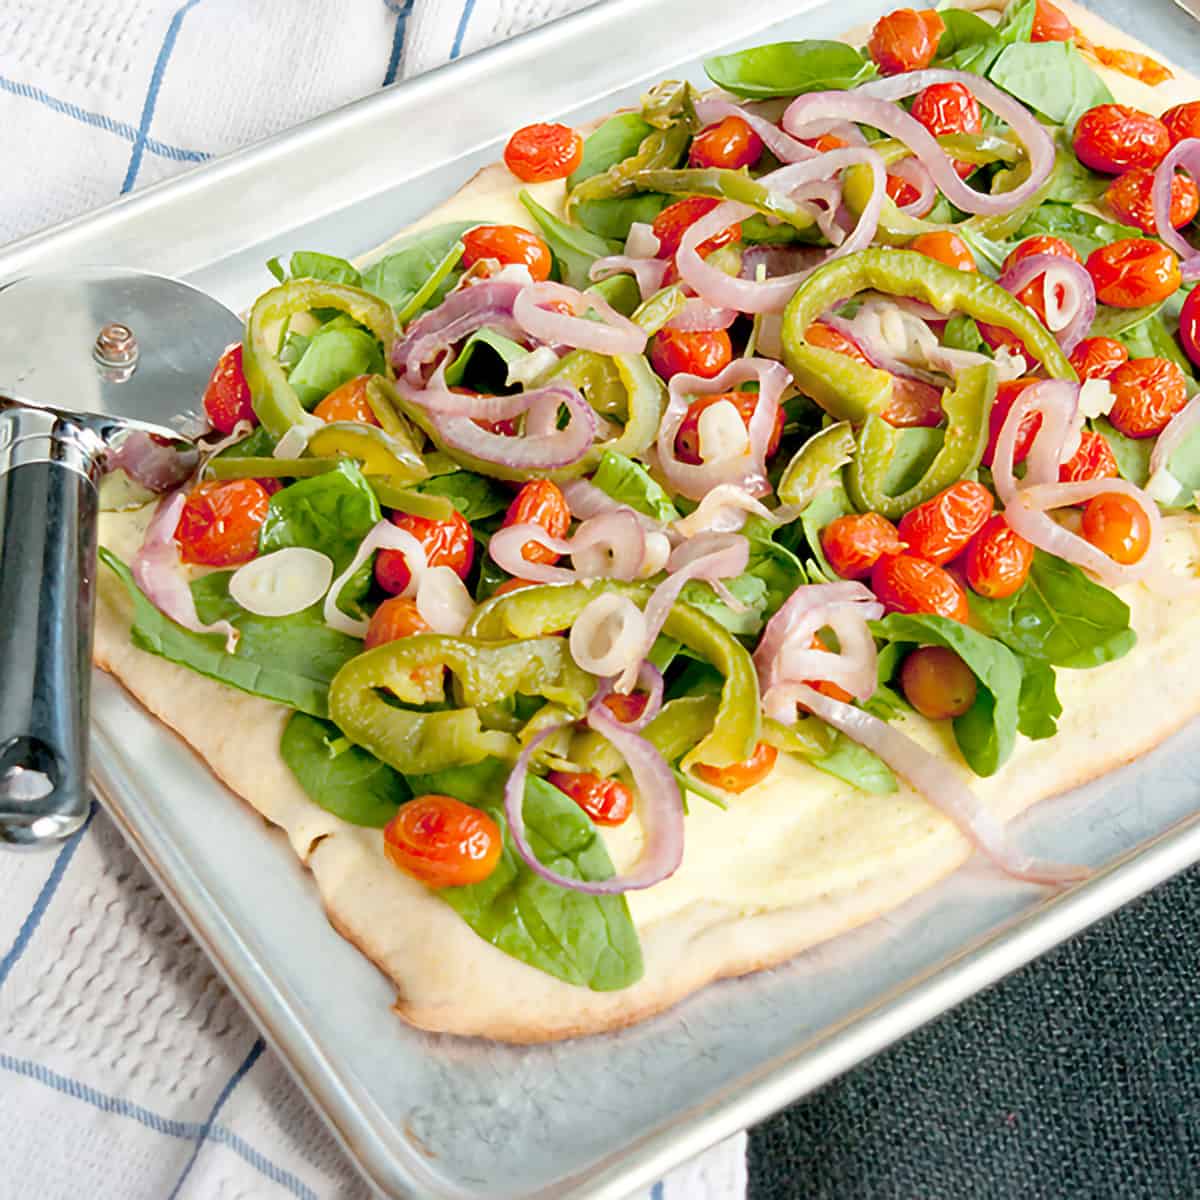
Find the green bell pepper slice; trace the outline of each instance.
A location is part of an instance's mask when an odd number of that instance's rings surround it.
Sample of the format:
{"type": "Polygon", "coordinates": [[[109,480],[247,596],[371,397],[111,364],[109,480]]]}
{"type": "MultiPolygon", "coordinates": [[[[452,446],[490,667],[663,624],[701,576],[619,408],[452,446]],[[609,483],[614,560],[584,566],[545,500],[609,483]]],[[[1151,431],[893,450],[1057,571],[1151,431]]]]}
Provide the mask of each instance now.
{"type": "MultiPolygon", "coordinates": [[[[752,754],[761,734],[761,715],[757,677],[748,651],[716,621],[686,603],[676,601],[664,625],[663,634],[677,640],[717,668],[724,678],[718,709],[710,730],[688,753],[682,763],[685,770],[696,762],[719,767],[742,761],[752,754]]],[[[547,585],[526,588],[493,598],[479,608],[468,625],[465,636],[479,638],[531,638],[570,627],[584,607],[603,592],[616,591],[644,606],[653,590],[650,586],[606,580],[585,584],[547,585]]]]}
{"type": "Polygon", "coordinates": [[[852,460],[857,444],[850,422],[842,421],[829,426],[810,437],[796,453],[787,465],[776,489],[781,505],[807,507],[820,491],[837,479],[841,470],[852,460]]]}
{"type": "Polygon", "coordinates": [[[309,279],[294,279],[264,293],[255,303],[247,321],[243,344],[243,368],[251,393],[255,411],[263,425],[278,439],[293,426],[311,421],[290,382],[277,353],[282,334],[292,317],[320,308],[337,309],[364,326],[381,341],[385,364],[389,361],[391,348],[398,335],[396,318],[391,306],[381,299],[353,286],[309,279]]]}
{"type": "MultiPolygon", "coordinates": [[[[668,763],[673,763],[702,740],[712,730],[719,711],[720,699],[715,693],[680,697],[665,703],[659,713],[642,731],[642,736],[654,746],[668,763]]],[[[576,730],[572,739],[568,757],[583,770],[604,776],[614,775],[624,770],[625,764],[619,753],[606,738],[590,729],[576,730]]]]}
{"type": "Polygon", "coordinates": [[[339,460],[330,458],[311,458],[285,459],[258,457],[225,457],[217,456],[206,463],[203,472],[205,478],[224,480],[247,478],[309,478],[336,470],[339,460]]]}
{"type": "Polygon", "coordinates": [[[805,231],[815,226],[815,217],[810,210],[791,202],[781,193],[773,192],[743,169],[711,168],[646,169],[636,174],[635,181],[640,189],[676,195],[699,195],[734,201],[751,206],[761,213],[773,216],[801,231],[805,231]]]}
{"type": "Polygon", "coordinates": [[[673,284],[655,293],[642,302],[631,315],[630,319],[641,327],[649,335],[655,334],[671,320],[682,312],[686,305],[686,298],[680,285],[673,284]]]}
{"type": "Polygon", "coordinates": [[[457,510],[448,497],[418,492],[401,481],[387,477],[367,476],[367,480],[380,503],[384,507],[433,520],[442,521],[451,520],[457,510]]]}

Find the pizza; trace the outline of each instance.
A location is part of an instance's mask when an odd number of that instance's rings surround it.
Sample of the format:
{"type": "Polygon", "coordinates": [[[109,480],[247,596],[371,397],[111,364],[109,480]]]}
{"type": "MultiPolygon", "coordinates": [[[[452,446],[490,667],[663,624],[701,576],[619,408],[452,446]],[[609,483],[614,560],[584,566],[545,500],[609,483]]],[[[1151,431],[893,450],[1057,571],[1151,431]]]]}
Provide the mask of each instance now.
{"type": "Polygon", "coordinates": [[[268,264],[276,279],[247,313],[245,339],[222,354],[202,399],[204,429],[197,469],[164,492],[153,446],[123,460],[125,506],[105,513],[95,659],[284,836],[311,873],[331,923],[396,983],[398,1015],[422,1029],[523,1043],[605,1032],[656,1014],[713,980],[764,969],[893,909],[979,854],[1016,889],[1069,888],[1087,869],[1029,857],[1006,824],[1026,807],[1142,755],[1200,710],[1200,585],[1195,568],[1200,457],[1200,258],[1191,241],[1200,200],[1200,86],[1081,8],[1015,0],[1002,9],[895,10],[842,41],[779,42],[709,59],[709,89],[672,79],[587,130],[546,122],[514,132],[503,155],[434,212],[358,263],[307,249],[268,264]]]}

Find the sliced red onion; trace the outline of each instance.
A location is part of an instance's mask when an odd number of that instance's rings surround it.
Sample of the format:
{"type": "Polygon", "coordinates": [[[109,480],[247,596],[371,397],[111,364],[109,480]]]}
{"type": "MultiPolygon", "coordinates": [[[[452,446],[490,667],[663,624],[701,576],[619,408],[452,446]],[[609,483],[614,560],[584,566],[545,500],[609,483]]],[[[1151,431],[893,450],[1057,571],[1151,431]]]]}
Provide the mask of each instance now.
{"type": "MultiPolygon", "coordinates": [[[[702,259],[696,248],[731,225],[756,213],[751,206],[726,200],[686,230],[675,257],[681,279],[710,304],[749,313],[781,311],[811,269],[762,281],[731,277],[702,259]]],[[[786,166],[760,178],[759,183],[786,196],[799,185],[828,179],[851,166],[865,165],[871,168],[873,179],[872,193],[855,227],[836,248],[826,252],[816,265],[867,247],[874,236],[885,193],[886,174],[880,155],[863,146],[831,151],[804,162],[786,166]]]]}
{"type": "Polygon", "coordinates": [[[811,130],[815,123],[846,119],[875,128],[903,142],[918,157],[946,198],[966,212],[995,216],[1010,211],[1033,197],[1049,177],[1055,161],[1055,148],[1050,134],[1022,104],[976,73],[941,69],[930,69],[907,72],[867,83],[850,92],[832,91],[808,93],[791,102],[781,121],[785,130],[794,134],[800,129],[811,130]],[[957,174],[952,161],[929,130],[895,103],[934,84],[959,83],[1010,126],[1027,150],[1030,176],[1013,190],[995,195],[984,194],[967,185],[957,174]]]}
{"type": "Polygon", "coordinates": [[[544,741],[565,726],[553,726],[538,734],[519,754],[505,787],[505,815],[515,848],[526,865],[540,877],[563,888],[592,895],[611,895],[651,887],[673,874],[682,861],[684,845],[684,810],[679,786],[669,765],[649,742],[621,724],[603,704],[589,711],[588,724],[613,744],[630,769],[639,799],[639,817],[645,837],[641,856],[629,871],[604,881],[586,881],[562,875],[538,861],[526,836],[523,812],[525,784],[532,756],[544,741]]]}
{"type": "Polygon", "coordinates": [[[625,251],[628,255],[640,258],[657,256],[661,247],[660,239],[654,232],[652,224],[641,222],[631,222],[626,240],[625,251]]]}
{"type": "Polygon", "coordinates": [[[829,697],[802,683],[785,683],[772,688],[764,698],[764,706],[769,716],[788,724],[794,722],[799,704],[857,743],[869,749],[951,821],[976,849],[1009,876],[1025,882],[1058,887],[1085,879],[1091,872],[1082,866],[1038,862],[1016,849],[1003,827],[956,776],[946,762],[925,750],[897,729],[857,707],[829,697]]]}
{"type": "Polygon", "coordinates": [[[917,197],[903,205],[898,205],[899,211],[911,216],[924,217],[929,211],[937,199],[937,188],[929,169],[917,157],[908,157],[893,165],[890,173],[908,183],[917,190],[917,197]]]}
{"type": "Polygon", "coordinates": [[[514,318],[530,336],[550,345],[563,345],[608,355],[641,353],[648,339],[645,330],[618,312],[602,297],[594,293],[584,293],[561,283],[545,281],[523,289],[517,296],[513,309],[514,318]],[[554,302],[567,305],[574,316],[551,311],[542,306],[554,302]],[[594,320],[584,316],[591,309],[601,320],[594,320]]]}
{"type": "Polygon", "coordinates": [[[695,106],[697,116],[703,125],[715,123],[729,116],[738,117],[751,127],[774,157],[784,164],[806,161],[818,156],[820,152],[784,132],[779,126],[762,116],[723,98],[711,97],[698,100],[695,106]]]}
{"type": "Polygon", "coordinates": [[[615,592],[603,592],[585,605],[572,624],[568,637],[569,648],[573,659],[580,668],[592,674],[608,678],[630,672],[635,681],[644,658],[647,625],[645,615],[629,597],[615,592]]]}
{"type": "Polygon", "coordinates": [[[1057,482],[1065,446],[1077,434],[1082,422],[1078,407],[1079,385],[1065,380],[1045,380],[1021,390],[1010,408],[997,439],[992,465],[993,484],[1001,501],[1007,505],[1014,500],[1019,487],[1057,482]],[[1019,486],[1014,473],[1015,448],[1022,422],[1034,412],[1041,413],[1041,422],[1030,446],[1024,479],[1019,486]]]}
{"type": "Polygon", "coordinates": [[[581,521],[600,514],[610,512],[625,512],[632,513],[645,530],[662,531],[663,523],[616,500],[587,479],[571,479],[559,485],[573,517],[581,521]]]}
{"type": "MultiPolygon", "coordinates": [[[[122,470],[134,482],[151,492],[162,493],[182,485],[193,474],[200,459],[199,451],[194,448],[181,450],[170,444],[165,445],[153,435],[136,431],[127,433],[117,451],[108,453],[105,464],[106,471],[122,470]]],[[[210,453],[214,453],[230,442],[224,438],[210,453]]]]}
{"type": "Polygon", "coordinates": [[[665,273],[669,265],[668,260],[651,257],[636,256],[628,252],[620,255],[609,255],[597,259],[589,268],[589,278],[593,281],[599,281],[620,273],[629,273],[635,276],[641,298],[645,300],[661,289],[665,273]]]}
{"type": "Polygon", "coordinates": [[[560,583],[601,578],[633,580],[641,576],[646,550],[646,532],[633,514],[626,511],[614,511],[593,516],[582,523],[570,538],[552,537],[542,526],[532,522],[523,522],[499,529],[489,541],[489,554],[502,569],[515,576],[535,582],[560,583]],[[524,554],[524,547],[533,542],[555,554],[572,556],[573,569],[529,561],[524,554]]]}
{"type": "Polygon", "coordinates": [[[1185,138],[1176,144],[1155,169],[1152,197],[1156,231],[1163,242],[1180,256],[1183,280],[1189,282],[1200,277],[1200,249],[1190,244],[1180,231],[1175,228],[1170,219],[1172,184],[1177,170],[1182,170],[1200,185],[1200,138],[1185,138]]]}
{"type": "Polygon", "coordinates": [[[343,587],[377,549],[387,549],[402,552],[411,577],[403,595],[410,596],[416,595],[421,577],[427,569],[427,558],[423,545],[411,534],[384,518],[372,528],[360,544],[352,560],[343,572],[333,581],[325,595],[323,619],[329,627],[353,637],[364,638],[370,622],[366,620],[352,618],[340,610],[337,602],[343,587]]]}
{"type": "Polygon", "coordinates": [[[682,311],[667,323],[667,328],[687,332],[727,329],[736,320],[738,313],[735,309],[715,307],[696,297],[691,297],[685,300],[682,311]]]}
{"type": "Polygon", "coordinates": [[[200,621],[189,582],[182,568],[175,535],[186,500],[184,491],[177,491],[161,500],[146,530],[141,547],[135,555],[131,567],[134,580],[148,600],[165,615],[186,629],[199,633],[224,634],[226,652],[234,653],[239,637],[238,631],[229,621],[221,620],[207,625],[200,621]]]}
{"type": "Polygon", "coordinates": [[[1054,334],[1063,352],[1069,354],[1087,334],[1095,317],[1097,304],[1094,282],[1086,268],[1072,259],[1052,254],[1033,254],[1022,258],[1001,274],[997,282],[1014,296],[1040,275],[1044,277],[1044,293],[1047,328],[1054,334]]]}
{"type": "Polygon", "coordinates": [[[1149,471],[1151,476],[1168,466],[1171,457],[1200,421],[1200,392],[1188,401],[1182,410],[1175,414],[1158,436],[1149,461],[1149,471]]]}
{"type": "Polygon", "coordinates": [[[750,514],[774,522],[775,514],[743,488],[733,484],[720,484],[702,498],[698,506],[691,514],[674,522],[673,529],[688,539],[705,532],[738,532],[750,514]]]}
{"type": "MultiPolygon", "coordinates": [[[[662,708],[664,693],[664,682],[662,674],[655,665],[647,661],[642,664],[638,674],[637,687],[646,695],[646,702],[640,713],[631,720],[621,722],[624,728],[632,732],[640,732],[658,715],[662,708]]],[[[589,705],[589,710],[603,704],[612,693],[612,679],[602,679],[598,688],[589,705]]]]}
{"type": "Polygon", "coordinates": [[[766,494],[771,489],[766,477],[766,452],[775,426],[781,397],[791,381],[791,374],[780,363],[760,358],[743,358],[735,360],[712,380],[686,374],[673,375],[668,387],[668,405],[661,422],[656,445],[660,468],[675,491],[693,500],[699,500],[721,483],[733,483],[756,495],[766,494]],[[759,384],[758,399],[748,427],[749,445],[747,454],[710,463],[686,464],[679,461],[675,451],[675,439],[692,400],[698,396],[729,392],[737,385],[753,380],[759,384]]]}

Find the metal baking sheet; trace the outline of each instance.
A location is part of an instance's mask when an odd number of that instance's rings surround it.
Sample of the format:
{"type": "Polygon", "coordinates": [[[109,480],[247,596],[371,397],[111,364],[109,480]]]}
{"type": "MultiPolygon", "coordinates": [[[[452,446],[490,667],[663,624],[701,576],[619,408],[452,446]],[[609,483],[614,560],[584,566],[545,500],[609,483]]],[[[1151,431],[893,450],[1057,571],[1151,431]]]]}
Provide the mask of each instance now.
{"type": "MultiPolygon", "coordinates": [[[[1091,882],[1055,899],[1004,883],[975,865],[877,922],[769,972],[712,986],[666,1014],[620,1034],[543,1047],[517,1048],[416,1033],[391,1014],[392,986],[326,923],[314,886],[282,837],[216,782],[199,761],[106,676],[96,677],[93,772],[107,807],[205,949],[369,1178],[385,1194],[463,1200],[469,1197],[621,1197],[718,1139],[767,1116],[1200,858],[1200,725],[1193,725],[1143,760],[1086,788],[1038,807],[1020,822],[1020,836],[1039,853],[1101,867],[1091,882]]],[[[56,265],[124,264],[183,276],[238,308],[270,282],[262,263],[296,247],[360,254],[450,194],[477,167],[496,158],[506,132],[533,119],[586,119],[635,100],[644,84],[670,73],[701,79],[698,58],[717,49],[777,38],[833,35],[880,12],[878,0],[792,5],[784,20],[777,0],[611,0],[523,38],[393,89],[0,252],[0,280],[56,265]]],[[[1200,66],[1196,26],[1167,0],[1098,0],[1091,7],[1187,65],[1200,66]]]]}

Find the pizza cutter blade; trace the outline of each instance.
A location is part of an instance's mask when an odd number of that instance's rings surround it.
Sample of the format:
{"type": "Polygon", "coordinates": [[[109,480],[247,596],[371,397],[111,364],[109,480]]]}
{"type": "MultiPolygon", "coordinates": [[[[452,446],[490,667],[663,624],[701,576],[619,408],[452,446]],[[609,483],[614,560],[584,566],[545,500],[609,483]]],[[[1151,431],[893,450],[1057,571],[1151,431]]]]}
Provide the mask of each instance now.
{"type": "Polygon", "coordinates": [[[90,267],[21,278],[0,288],[0,845],[31,845],[61,839],[81,826],[88,812],[87,753],[99,479],[121,451],[149,433],[185,450],[188,441],[168,423],[175,414],[200,407],[203,390],[220,351],[242,335],[242,321],[213,298],[177,280],[122,268],[90,267]]]}

